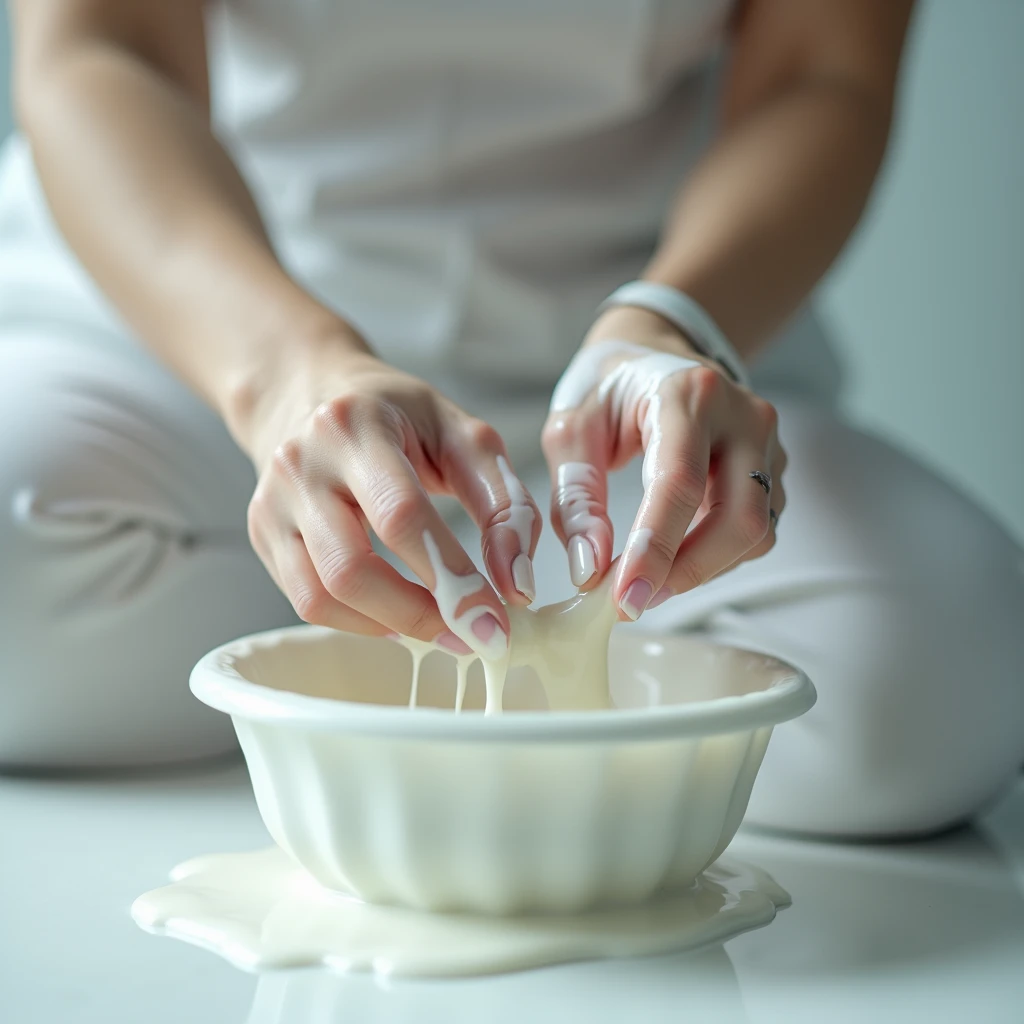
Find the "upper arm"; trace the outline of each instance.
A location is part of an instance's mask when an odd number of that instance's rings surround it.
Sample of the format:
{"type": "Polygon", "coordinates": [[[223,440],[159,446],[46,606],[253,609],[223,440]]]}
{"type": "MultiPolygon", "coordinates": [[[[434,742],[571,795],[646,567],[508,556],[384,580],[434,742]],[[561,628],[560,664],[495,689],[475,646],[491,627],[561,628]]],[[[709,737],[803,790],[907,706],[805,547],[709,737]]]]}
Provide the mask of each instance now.
{"type": "Polygon", "coordinates": [[[878,103],[888,118],[898,75],[900,56],[914,0],[746,0],[734,24],[733,46],[725,99],[726,120],[739,118],[756,104],[799,81],[819,81],[856,90],[868,100],[878,103]]]}
{"type": "Polygon", "coordinates": [[[22,111],[35,91],[42,87],[59,61],[89,44],[107,46],[129,53],[176,83],[205,110],[209,107],[209,85],[203,12],[204,0],[9,0],[14,42],[14,88],[17,107],[22,111]]]}

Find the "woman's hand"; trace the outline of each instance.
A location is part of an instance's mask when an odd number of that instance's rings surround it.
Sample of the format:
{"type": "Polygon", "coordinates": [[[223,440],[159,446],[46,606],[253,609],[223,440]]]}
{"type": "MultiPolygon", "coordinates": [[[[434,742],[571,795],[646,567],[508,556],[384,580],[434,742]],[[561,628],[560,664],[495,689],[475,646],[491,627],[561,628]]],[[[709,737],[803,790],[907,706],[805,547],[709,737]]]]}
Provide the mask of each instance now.
{"type": "Polygon", "coordinates": [[[542,443],[552,477],[552,521],[568,551],[572,583],[587,590],[597,583],[612,564],[613,530],[607,512],[607,471],[623,466],[643,451],[644,496],[618,566],[613,593],[622,617],[636,620],[646,608],[691,589],[744,560],[764,555],[774,544],[774,524],[786,501],[780,480],[786,460],[776,434],[776,412],[770,404],[730,380],[718,365],[697,354],[673,325],[645,309],[614,307],[600,317],[555,389],[542,443]],[[750,474],[768,474],[764,483],[750,474]]]}
{"type": "Polygon", "coordinates": [[[255,550],[303,620],[340,629],[378,635],[394,632],[441,644],[457,652],[499,655],[507,648],[509,622],[504,606],[428,499],[428,493],[456,495],[481,529],[484,560],[498,593],[509,603],[527,604],[535,591],[531,560],[542,521],[535,504],[509,466],[503,443],[493,428],[467,414],[423,382],[377,360],[358,339],[330,339],[298,354],[286,373],[251,399],[246,428],[235,431],[257,465],[260,478],[249,509],[249,532],[255,550]],[[371,548],[370,530],[427,585],[410,582],[371,548]]]}

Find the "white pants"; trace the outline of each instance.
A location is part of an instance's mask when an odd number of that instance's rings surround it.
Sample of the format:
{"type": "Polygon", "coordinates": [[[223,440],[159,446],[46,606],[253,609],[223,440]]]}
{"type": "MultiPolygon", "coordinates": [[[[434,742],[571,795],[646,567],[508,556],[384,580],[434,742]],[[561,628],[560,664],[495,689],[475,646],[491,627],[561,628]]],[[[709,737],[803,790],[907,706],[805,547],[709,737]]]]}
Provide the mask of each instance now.
{"type": "MultiPolygon", "coordinates": [[[[185,685],[190,667],[204,651],[235,636],[293,621],[292,612],[247,546],[244,514],[254,481],[251,468],[209,410],[128,339],[69,321],[39,319],[0,327],[0,766],[66,766],[160,762],[217,754],[235,745],[229,721],[193,700],[185,685]]],[[[750,820],[777,827],[843,835],[902,834],[934,830],[968,817],[1008,783],[1024,761],[1024,576],[1021,552],[986,515],[940,480],[886,445],[839,422],[831,413],[778,397],[783,439],[789,452],[788,503],[773,553],[644,616],[646,625],[699,627],[715,639],[768,651],[803,667],[818,687],[819,703],[806,717],[777,729],[751,801],[750,820]]],[[[569,588],[564,556],[548,529],[536,558],[540,596],[558,596],[569,588]]],[[[636,509],[639,484],[631,474],[614,486],[613,517],[621,539],[636,509]]],[[[524,472],[543,508],[543,468],[524,472]]]]}

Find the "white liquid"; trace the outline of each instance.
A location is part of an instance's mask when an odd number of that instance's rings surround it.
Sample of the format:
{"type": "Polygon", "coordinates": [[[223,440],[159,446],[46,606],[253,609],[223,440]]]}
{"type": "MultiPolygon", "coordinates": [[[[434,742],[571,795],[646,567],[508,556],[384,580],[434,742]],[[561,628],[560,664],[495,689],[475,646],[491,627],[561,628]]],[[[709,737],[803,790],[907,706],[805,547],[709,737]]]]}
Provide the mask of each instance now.
{"type": "Polygon", "coordinates": [[[276,847],[264,851],[207,856],[188,861],[172,871],[173,883],[140,896],[131,908],[135,922],[148,931],[180,938],[211,950],[246,970],[322,965],[340,971],[364,971],[393,976],[453,976],[495,973],[592,958],[654,954],[720,942],[735,934],[771,922],[778,908],[790,904],[789,896],[764,871],[741,863],[716,862],[687,890],[638,907],[596,911],[581,915],[501,918],[421,913],[400,908],[373,906],[323,888],[276,847]]]}
{"type": "MultiPolygon", "coordinates": [[[[475,658],[471,655],[456,657],[457,680],[455,704],[455,712],[460,713],[463,707],[470,665],[475,658]]],[[[409,705],[415,707],[414,697],[409,705]]],[[[414,671],[418,671],[418,664],[414,667],[414,671]]],[[[415,685],[411,689],[415,692],[415,685]]]]}
{"type": "Polygon", "coordinates": [[[649,488],[658,470],[659,450],[662,438],[661,419],[661,386],[672,376],[700,366],[698,362],[668,353],[656,352],[632,346],[641,353],[638,358],[629,359],[616,365],[601,382],[598,393],[599,400],[611,402],[613,423],[626,419],[637,423],[646,442],[641,476],[645,489],[649,488]]]}
{"type": "Polygon", "coordinates": [[[525,488],[512,471],[506,459],[499,455],[496,460],[510,503],[505,524],[516,533],[519,544],[519,553],[512,562],[511,569],[515,588],[531,601],[535,595],[535,583],[533,569],[529,554],[535,516],[534,510],[528,500],[525,488]]]}
{"type": "Polygon", "coordinates": [[[645,488],[649,487],[658,469],[658,452],[661,442],[661,387],[671,376],[702,366],[699,362],[675,354],[660,352],[628,342],[610,339],[584,348],[572,360],[555,387],[550,404],[551,412],[568,412],[579,407],[596,391],[599,402],[609,402],[612,422],[635,421],[645,439],[645,451],[642,470],[642,478],[645,488]]]}
{"type": "MultiPolygon", "coordinates": [[[[461,710],[467,672],[472,661],[479,659],[484,669],[486,692],[485,714],[501,713],[505,677],[510,666],[529,666],[535,671],[545,692],[550,710],[579,710],[606,709],[611,706],[608,678],[607,655],[609,636],[618,616],[610,599],[611,572],[605,582],[594,590],[563,602],[535,609],[507,606],[511,627],[510,649],[495,656],[482,652],[471,655],[455,656],[457,676],[456,712],[461,710]]],[[[400,635],[396,640],[412,653],[412,675],[410,689],[410,707],[416,706],[420,666],[426,653],[440,647],[400,635]]],[[[461,592],[469,589],[463,584],[451,588],[461,592]]],[[[457,580],[466,580],[470,577],[453,577],[457,580]]]]}
{"type": "MultiPolygon", "coordinates": [[[[509,640],[498,630],[487,642],[483,641],[472,631],[473,624],[479,618],[493,614],[486,606],[476,605],[459,614],[457,610],[462,600],[480,593],[488,584],[478,571],[461,576],[448,569],[443,560],[437,543],[429,532],[425,530],[423,539],[435,578],[434,596],[442,617],[452,632],[472,649],[483,664],[486,687],[486,714],[498,713],[501,708],[501,696],[509,661],[509,640]]],[[[401,635],[397,640],[411,650],[416,661],[415,652],[422,648],[423,641],[401,635]]],[[[413,690],[417,684],[418,664],[414,664],[413,690]]],[[[426,645],[432,650],[436,645],[426,645]]]]}

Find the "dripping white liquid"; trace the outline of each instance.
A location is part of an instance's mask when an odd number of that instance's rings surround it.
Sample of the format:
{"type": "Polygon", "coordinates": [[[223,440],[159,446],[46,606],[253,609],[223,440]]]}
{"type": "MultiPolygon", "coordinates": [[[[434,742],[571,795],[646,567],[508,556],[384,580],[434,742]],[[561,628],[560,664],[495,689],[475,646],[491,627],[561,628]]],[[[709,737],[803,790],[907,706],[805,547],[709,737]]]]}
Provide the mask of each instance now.
{"type": "MultiPolygon", "coordinates": [[[[494,656],[486,650],[463,656],[448,655],[456,661],[456,710],[461,710],[469,668],[476,659],[481,662],[485,678],[486,698],[485,714],[501,714],[506,675],[511,666],[528,666],[534,670],[544,690],[550,710],[596,710],[610,707],[607,659],[609,636],[618,617],[609,596],[612,579],[610,572],[603,583],[594,590],[559,603],[535,609],[511,606],[507,608],[511,626],[510,648],[494,656]]],[[[410,706],[415,708],[420,668],[426,651],[444,649],[409,637],[399,636],[395,640],[410,651],[412,658],[412,676],[410,706]]]]}

